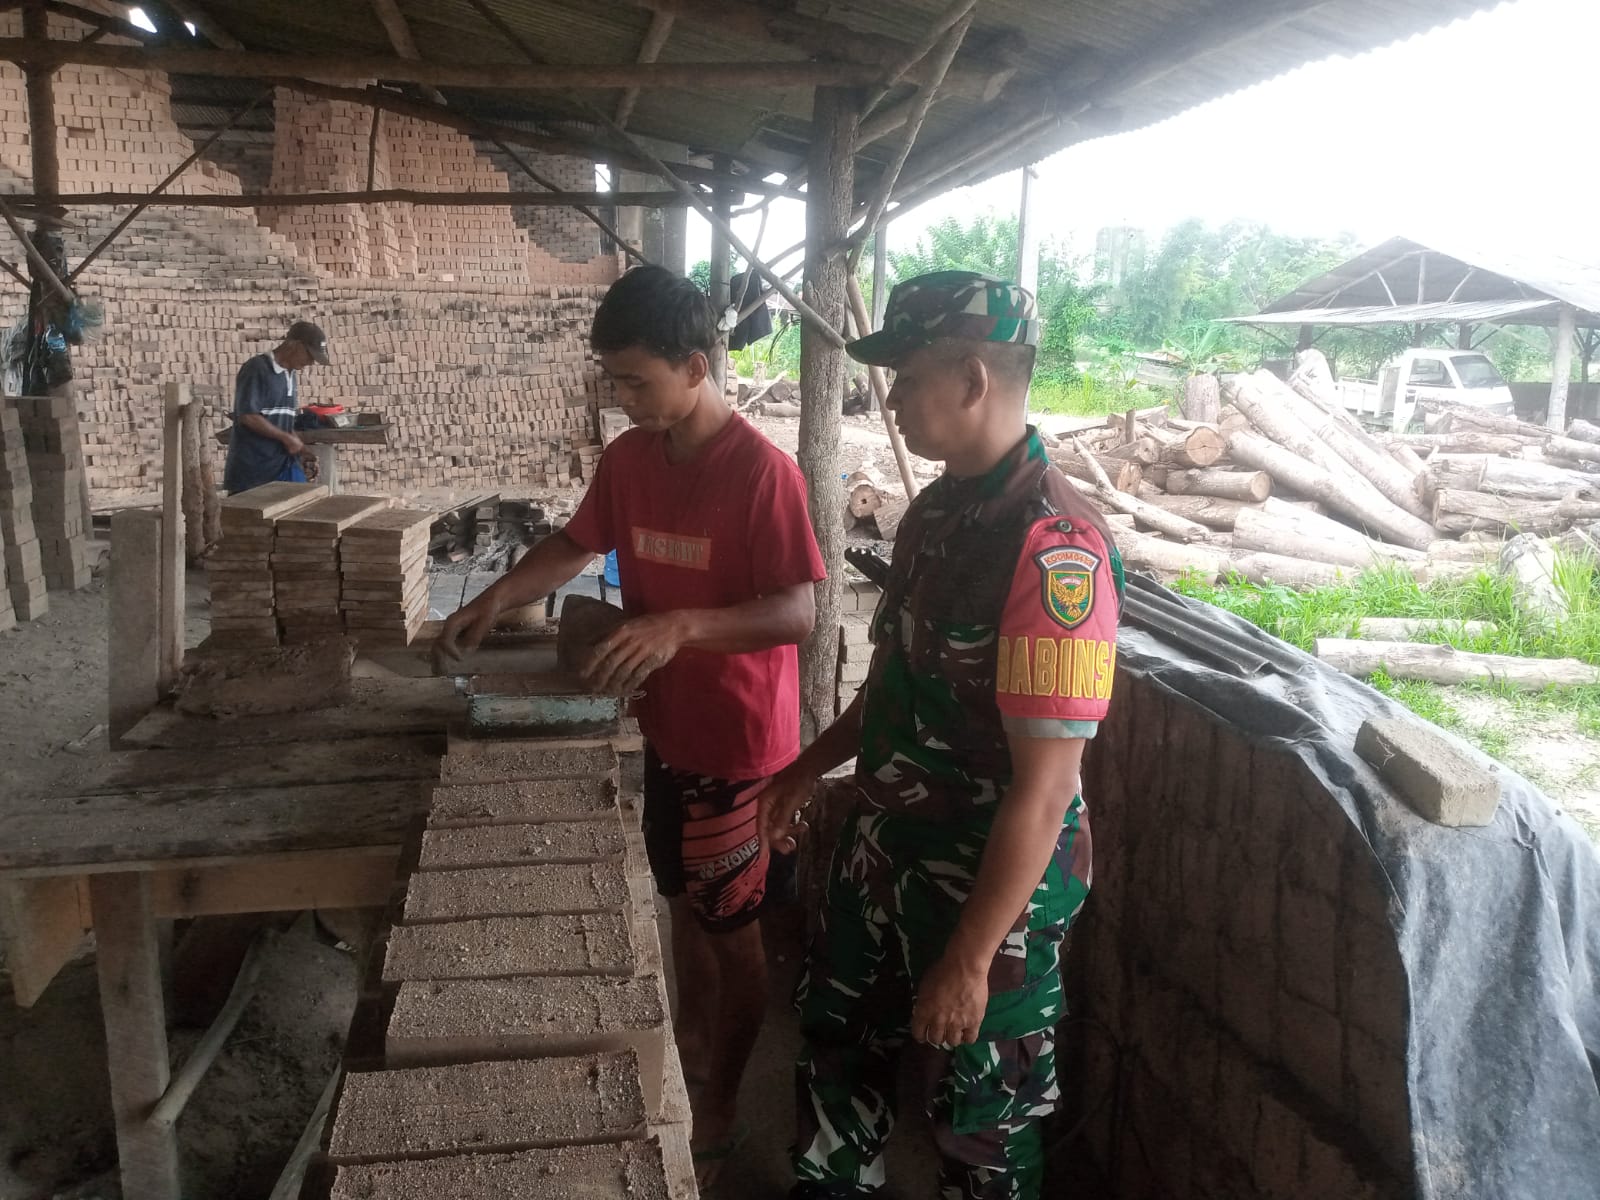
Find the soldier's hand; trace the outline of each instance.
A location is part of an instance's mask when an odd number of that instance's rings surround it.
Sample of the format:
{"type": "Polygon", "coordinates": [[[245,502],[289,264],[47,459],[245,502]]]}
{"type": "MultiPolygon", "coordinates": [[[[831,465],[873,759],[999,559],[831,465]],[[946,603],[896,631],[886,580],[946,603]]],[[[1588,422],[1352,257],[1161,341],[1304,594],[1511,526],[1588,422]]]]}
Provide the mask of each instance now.
{"type": "Polygon", "coordinates": [[[758,819],[760,836],[769,853],[792,854],[798,847],[798,841],[809,829],[804,819],[804,812],[811,802],[817,785],[816,777],[804,771],[798,771],[791,767],[775,775],[758,797],[758,819]]]}
{"type": "Polygon", "coordinates": [[[976,1042],[989,999],[988,964],[976,964],[945,954],[925,973],[917,986],[910,1028],[913,1038],[931,1045],[949,1047],[976,1042]]]}

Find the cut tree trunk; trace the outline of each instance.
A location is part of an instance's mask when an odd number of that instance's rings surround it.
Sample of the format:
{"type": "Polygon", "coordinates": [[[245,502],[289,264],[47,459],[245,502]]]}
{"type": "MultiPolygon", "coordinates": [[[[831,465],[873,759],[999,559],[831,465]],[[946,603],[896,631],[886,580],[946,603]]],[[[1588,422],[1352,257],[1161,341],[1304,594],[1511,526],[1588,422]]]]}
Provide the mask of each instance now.
{"type": "Polygon", "coordinates": [[[1386,618],[1362,617],[1358,619],[1357,634],[1363,640],[1394,641],[1404,642],[1440,632],[1456,633],[1466,636],[1480,636],[1494,631],[1495,624],[1484,621],[1457,621],[1421,618],[1386,618]]]}
{"type": "Polygon", "coordinates": [[[1496,561],[1503,543],[1499,541],[1459,540],[1442,539],[1431,544],[1428,549],[1428,559],[1435,564],[1448,561],[1474,565],[1480,567],[1496,561]]]}
{"type": "Polygon", "coordinates": [[[1152,465],[1161,461],[1164,448],[1163,443],[1152,436],[1144,434],[1131,441],[1110,447],[1104,451],[1105,456],[1142,465],[1152,465]]]}
{"type": "Polygon", "coordinates": [[[1184,418],[1194,422],[1213,423],[1220,418],[1220,385],[1216,375],[1191,375],[1185,382],[1185,394],[1180,406],[1184,418]]]}
{"type": "Polygon", "coordinates": [[[1273,514],[1255,511],[1243,511],[1238,514],[1233,533],[1233,543],[1236,548],[1271,553],[1293,558],[1337,565],[1362,570],[1387,562],[1423,563],[1427,560],[1422,553],[1376,542],[1313,536],[1295,523],[1273,514]]]}
{"type": "Polygon", "coordinates": [[[1214,582],[1225,573],[1227,557],[1212,547],[1201,545],[1181,545],[1142,533],[1113,528],[1113,536],[1125,566],[1132,569],[1153,571],[1165,577],[1175,577],[1187,571],[1193,571],[1214,582]]]}
{"type": "Polygon", "coordinates": [[[1419,550],[1424,549],[1436,536],[1433,527],[1394,505],[1371,488],[1365,493],[1349,485],[1350,475],[1336,477],[1291,451],[1261,436],[1240,431],[1230,438],[1230,451],[1236,460],[1270,473],[1275,484],[1282,483],[1294,492],[1319,500],[1332,510],[1347,515],[1390,541],[1419,550]]]}
{"type": "Polygon", "coordinates": [[[1465,429],[1446,433],[1389,435],[1390,445],[1404,445],[1419,451],[1425,449],[1438,453],[1517,454],[1529,446],[1542,445],[1545,439],[1534,439],[1519,435],[1498,434],[1475,430],[1465,429]]]}
{"type": "Polygon", "coordinates": [[[1577,462],[1600,463],[1600,444],[1574,438],[1557,436],[1550,438],[1543,448],[1544,454],[1548,457],[1559,459],[1568,459],[1577,462]]]}
{"type": "Polygon", "coordinates": [[[1569,438],[1594,443],[1600,443],[1600,426],[1582,419],[1575,419],[1569,425],[1565,435],[1569,438]]]}
{"type": "Polygon", "coordinates": [[[1512,532],[1545,535],[1559,532],[1579,521],[1600,519],[1600,500],[1571,500],[1543,501],[1521,500],[1456,489],[1440,489],[1434,496],[1435,524],[1442,534],[1458,536],[1471,531],[1512,532]]]}
{"type": "Polygon", "coordinates": [[[1367,490],[1417,519],[1426,520],[1426,510],[1414,490],[1414,479],[1378,445],[1369,446],[1343,423],[1264,370],[1247,378],[1231,377],[1225,389],[1257,428],[1275,441],[1321,467],[1336,478],[1349,478],[1357,491],[1367,490]]]}
{"type": "Polygon", "coordinates": [[[1215,530],[1232,530],[1240,510],[1259,509],[1259,505],[1204,495],[1167,495],[1147,485],[1137,494],[1146,502],[1215,530]]]}
{"type": "Polygon", "coordinates": [[[1426,462],[1411,446],[1403,444],[1395,444],[1387,447],[1388,453],[1412,475],[1414,482],[1426,469],[1426,462]]]}
{"type": "Polygon", "coordinates": [[[1420,564],[1427,558],[1426,552],[1368,537],[1364,532],[1302,503],[1294,503],[1274,497],[1263,503],[1261,512],[1302,536],[1315,540],[1341,543],[1370,557],[1420,564]]]}
{"type": "MultiPolygon", "coordinates": [[[[1143,467],[1131,461],[1113,458],[1108,455],[1095,455],[1097,463],[1117,490],[1136,494],[1144,477],[1143,467]]],[[[1095,482],[1095,477],[1079,455],[1066,451],[1058,451],[1050,456],[1052,462],[1065,474],[1090,483],[1095,482]]]]}
{"type": "Polygon", "coordinates": [[[1165,490],[1175,495],[1200,495],[1251,503],[1264,501],[1272,494],[1273,482],[1270,475],[1261,471],[1237,471],[1210,469],[1168,473],[1165,479],[1165,490]]]}
{"type": "Polygon", "coordinates": [[[1114,510],[1134,517],[1140,522],[1179,542],[1205,541],[1209,532],[1205,526],[1178,516],[1111,487],[1102,474],[1102,482],[1088,483],[1069,475],[1067,480],[1083,494],[1114,510]]]}
{"type": "Polygon", "coordinates": [[[1425,494],[1430,501],[1439,490],[1450,489],[1477,491],[1510,498],[1531,500],[1600,499],[1600,476],[1589,476],[1543,463],[1497,456],[1437,454],[1428,462],[1424,478],[1425,494]]]}
{"type": "Polygon", "coordinates": [[[1368,676],[1381,669],[1393,678],[1419,680],[1448,686],[1482,679],[1521,687],[1574,686],[1600,683],[1600,669],[1573,659],[1536,659],[1464,652],[1445,645],[1325,638],[1315,640],[1315,657],[1352,676],[1368,676]]]}
{"type": "Polygon", "coordinates": [[[1499,561],[1500,571],[1512,580],[1515,603],[1528,615],[1542,621],[1553,623],[1565,620],[1571,613],[1567,594],[1557,583],[1559,552],[1555,542],[1520,534],[1503,546],[1499,561]]]}
{"type": "Polygon", "coordinates": [[[1474,409],[1454,407],[1441,414],[1437,430],[1440,434],[1457,433],[1467,429],[1497,434],[1518,436],[1541,441],[1551,436],[1551,430],[1542,426],[1474,409]]]}
{"type": "Polygon", "coordinates": [[[1240,554],[1236,552],[1229,561],[1228,569],[1243,576],[1250,582],[1261,585],[1274,584],[1300,590],[1329,586],[1348,580],[1358,573],[1357,569],[1339,564],[1314,561],[1268,552],[1259,551],[1240,554]]]}
{"type": "Polygon", "coordinates": [[[1161,444],[1162,448],[1158,461],[1160,465],[1173,469],[1202,469],[1212,467],[1223,455],[1226,448],[1225,438],[1215,427],[1202,425],[1190,430],[1171,430],[1152,431],[1147,435],[1161,444]]]}

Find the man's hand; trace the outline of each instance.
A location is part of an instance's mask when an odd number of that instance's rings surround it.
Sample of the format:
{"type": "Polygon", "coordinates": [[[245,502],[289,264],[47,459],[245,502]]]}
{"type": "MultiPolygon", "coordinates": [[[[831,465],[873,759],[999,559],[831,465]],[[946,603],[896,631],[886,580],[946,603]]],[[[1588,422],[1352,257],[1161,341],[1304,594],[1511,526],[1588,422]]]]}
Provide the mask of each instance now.
{"type": "Polygon", "coordinates": [[[478,647],[492,629],[500,611],[491,588],[478,596],[473,602],[459,609],[448,617],[435,644],[435,654],[456,661],[478,647]]]}
{"type": "Polygon", "coordinates": [[[282,444],[290,455],[298,457],[306,452],[305,443],[292,431],[283,432],[282,444]]]}
{"type": "Polygon", "coordinates": [[[947,1047],[976,1042],[988,1002],[988,964],[975,964],[953,956],[947,952],[924,974],[917,987],[910,1028],[913,1037],[923,1043],[947,1047]]]}
{"type": "Polygon", "coordinates": [[[596,646],[588,663],[581,672],[583,678],[593,691],[600,694],[628,696],[638,689],[647,676],[667,664],[680,650],[688,636],[677,613],[667,612],[636,617],[626,622],[596,646]]]}
{"type": "Polygon", "coordinates": [[[758,797],[758,828],[761,839],[770,853],[791,854],[797,850],[799,840],[809,829],[802,816],[812,800],[818,781],[816,776],[797,768],[797,762],[775,775],[758,797]]]}

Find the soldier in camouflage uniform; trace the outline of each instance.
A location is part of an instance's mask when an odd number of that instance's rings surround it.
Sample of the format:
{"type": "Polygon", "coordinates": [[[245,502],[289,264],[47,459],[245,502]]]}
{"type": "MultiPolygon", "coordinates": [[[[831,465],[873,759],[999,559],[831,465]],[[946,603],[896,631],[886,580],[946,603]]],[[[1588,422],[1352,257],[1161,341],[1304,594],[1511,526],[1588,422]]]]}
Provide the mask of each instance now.
{"type": "Polygon", "coordinates": [[[1063,1015],[1059,949],[1091,883],[1089,825],[1077,784],[1083,746],[1106,711],[1114,670],[1122,569],[1104,521],[1049,463],[1037,432],[1025,424],[1025,396],[1039,330],[1031,294],[1010,284],[968,272],[939,272],[898,285],[889,299],[884,330],[850,345],[853,358],[898,369],[890,402],[912,451],[946,462],[946,473],[913,502],[898,530],[890,578],[873,623],[874,654],[868,680],[852,705],[763,795],[763,834],[775,850],[793,851],[805,805],[820,774],[855,755],[858,800],[834,849],[828,898],[798,997],[805,1043],[800,1063],[795,1199],[874,1196],[885,1182],[881,1152],[893,1122],[896,1063],[901,1051],[914,1056],[921,1101],[934,1121],[944,1200],[1037,1198],[1044,1164],[1039,1122],[1057,1103],[1054,1032],[1063,1015]]]}

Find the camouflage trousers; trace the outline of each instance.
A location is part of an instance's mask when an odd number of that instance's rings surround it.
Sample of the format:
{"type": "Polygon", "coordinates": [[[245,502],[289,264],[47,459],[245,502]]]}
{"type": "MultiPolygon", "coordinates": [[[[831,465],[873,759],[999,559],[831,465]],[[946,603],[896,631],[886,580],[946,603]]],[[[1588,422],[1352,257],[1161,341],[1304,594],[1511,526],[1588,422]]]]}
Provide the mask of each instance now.
{"type": "Polygon", "coordinates": [[[977,1043],[943,1050],[909,1040],[909,1026],[916,981],[941,955],[976,875],[986,830],[957,831],[884,811],[861,811],[847,821],[834,855],[828,896],[797,998],[804,1042],[797,1073],[798,1139],[793,1160],[798,1183],[793,1196],[821,1199],[873,1196],[886,1182],[882,1150],[893,1126],[901,1061],[932,1124],[941,1163],[940,1200],[1038,1200],[1044,1161],[1038,1120],[1056,1108],[1055,1027],[1063,1015],[1059,954],[1065,933],[1088,893],[1088,828],[1076,803],[1058,841],[1057,853],[1026,911],[1003,943],[990,970],[990,998],[977,1043]]]}

